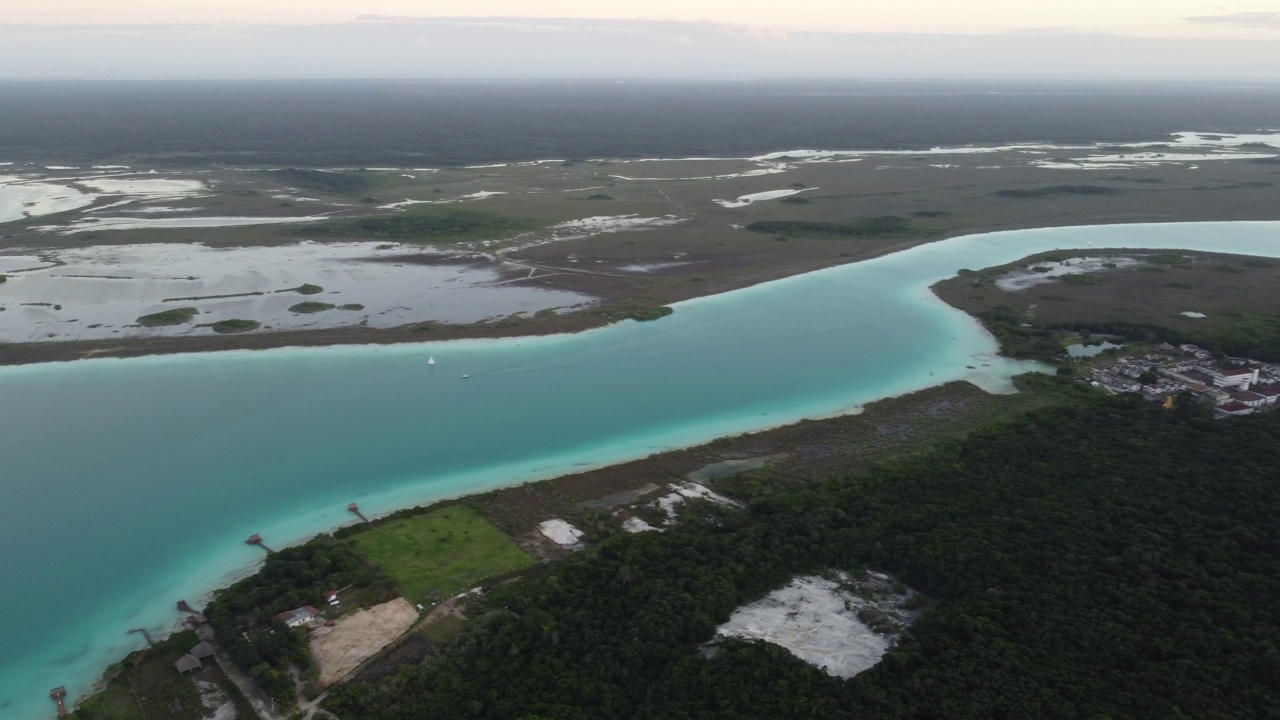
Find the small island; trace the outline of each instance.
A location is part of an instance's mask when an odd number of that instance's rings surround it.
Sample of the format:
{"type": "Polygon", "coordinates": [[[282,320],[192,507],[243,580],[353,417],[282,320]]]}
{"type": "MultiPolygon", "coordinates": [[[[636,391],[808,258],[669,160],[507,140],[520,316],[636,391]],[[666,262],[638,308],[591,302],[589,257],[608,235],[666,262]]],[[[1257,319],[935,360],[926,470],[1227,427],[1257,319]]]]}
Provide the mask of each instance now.
{"type": "Polygon", "coordinates": [[[289,312],[300,314],[310,314],[326,311],[336,307],[334,304],[321,302],[309,301],[296,304],[289,307],[289,312]]]}
{"type": "Polygon", "coordinates": [[[247,332],[257,329],[261,326],[260,322],[252,320],[240,319],[230,319],[213,323],[210,327],[216,332],[222,334],[231,334],[247,332]]]}
{"type": "Polygon", "coordinates": [[[184,307],[150,314],[139,317],[136,322],[140,325],[147,327],[171,326],[187,323],[199,313],[198,309],[193,307],[184,307]]]}

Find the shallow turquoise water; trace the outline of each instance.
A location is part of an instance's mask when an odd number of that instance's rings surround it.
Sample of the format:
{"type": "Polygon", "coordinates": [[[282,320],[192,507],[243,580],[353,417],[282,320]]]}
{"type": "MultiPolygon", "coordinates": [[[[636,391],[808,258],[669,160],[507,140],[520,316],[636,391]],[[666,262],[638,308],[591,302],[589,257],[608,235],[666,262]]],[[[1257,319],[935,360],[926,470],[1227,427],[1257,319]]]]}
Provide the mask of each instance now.
{"type": "Polygon", "coordinates": [[[130,627],[167,631],[177,619],[175,600],[192,599],[251,569],[262,553],[242,543],[254,531],[278,547],[351,521],[345,504],[356,500],[367,513],[598,466],[731,434],[848,410],[866,402],[964,377],[996,389],[1029,366],[994,358],[995,343],[973,320],[936,300],[925,288],[959,270],[1006,263],[1037,251],[1074,247],[1194,248],[1280,257],[1280,223],[1215,223],[1028,230],[957,238],[869,261],[680,304],[675,315],[652,323],[628,323],[574,336],[423,344],[414,346],[295,349],[76,362],[0,369],[0,576],[6,580],[0,599],[0,718],[53,717],[46,689],[65,683],[73,697],[87,690],[102,668],[142,642],[130,627]]]}

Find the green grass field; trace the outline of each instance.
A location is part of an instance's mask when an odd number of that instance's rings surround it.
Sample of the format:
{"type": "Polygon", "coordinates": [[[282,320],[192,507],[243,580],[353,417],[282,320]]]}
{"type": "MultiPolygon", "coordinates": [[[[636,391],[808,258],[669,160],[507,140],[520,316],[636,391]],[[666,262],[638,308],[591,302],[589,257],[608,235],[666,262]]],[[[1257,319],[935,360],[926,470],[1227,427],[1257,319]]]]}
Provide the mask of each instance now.
{"type": "Polygon", "coordinates": [[[388,576],[394,580],[407,599],[413,602],[443,599],[485,578],[519,569],[533,564],[534,560],[470,508],[454,505],[424,515],[395,520],[354,536],[357,547],[388,576]]]}

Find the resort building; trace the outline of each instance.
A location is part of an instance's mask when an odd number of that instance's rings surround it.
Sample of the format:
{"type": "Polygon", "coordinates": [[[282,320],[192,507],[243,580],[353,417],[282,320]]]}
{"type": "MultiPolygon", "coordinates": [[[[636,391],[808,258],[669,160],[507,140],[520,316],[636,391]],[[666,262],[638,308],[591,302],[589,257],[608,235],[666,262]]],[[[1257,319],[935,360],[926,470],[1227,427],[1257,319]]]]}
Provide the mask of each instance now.
{"type": "Polygon", "coordinates": [[[1251,414],[1255,412],[1255,408],[1250,407],[1239,402],[1233,401],[1218,406],[1214,409],[1219,415],[1226,416],[1234,416],[1251,414]]]}
{"type": "Polygon", "coordinates": [[[1157,352],[1138,357],[1120,357],[1106,365],[1092,367],[1086,381],[1111,393],[1140,393],[1148,399],[1169,404],[1169,398],[1188,392],[1200,401],[1212,404],[1218,417],[1243,415],[1280,406],[1280,366],[1244,358],[1215,358],[1209,353],[1194,345],[1183,345],[1176,349],[1166,344],[1158,347],[1157,352]]]}
{"type": "Polygon", "coordinates": [[[1266,404],[1266,398],[1260,394],[1254,392],[1237,390],[1232,390],[1227,392],[1232,401],[1238,402],[1252,408],[1260,407],[1266,404]]]}
{"type": "Polygon", "coordinates": [[[275,618],[281,620],[289,627],[296,627],[308,624],[320,616],[320,612],[312,606],[308,605],[297,609],[278,614],[275,618]]]}
{"type": "Polygon", "coordinates": [[[1236,388],[1240,390],[1248,390],[1251,385],[1257,383],[1259,378],[1259,370],[1255,368],[1240,367],[1223,370],[1210,367],[1205,370],[1211,378],[1214,385],[1221,388],[1236,388]]]}
{"type": "Polygon", "coordinates": [[[1253,387],[1251,391],[1263,397],[1264,399],[1264,404],[1270,406],[1277,405],[1280,398],[1280,384],[1269,384],[1267,385],[1260,385],[1253,387]]]}

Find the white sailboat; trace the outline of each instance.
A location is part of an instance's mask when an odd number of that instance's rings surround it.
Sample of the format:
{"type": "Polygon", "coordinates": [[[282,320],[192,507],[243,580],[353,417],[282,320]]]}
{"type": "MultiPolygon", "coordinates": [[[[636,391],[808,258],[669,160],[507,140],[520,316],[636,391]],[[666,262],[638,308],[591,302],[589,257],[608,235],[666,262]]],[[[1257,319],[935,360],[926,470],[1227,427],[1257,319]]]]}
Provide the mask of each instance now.
{"type": "Polygon", "coordinates": [[[433,356],[430,356],[427,362],[428,365],[434,365],[437,363],[436,362],[433,356]]]}

